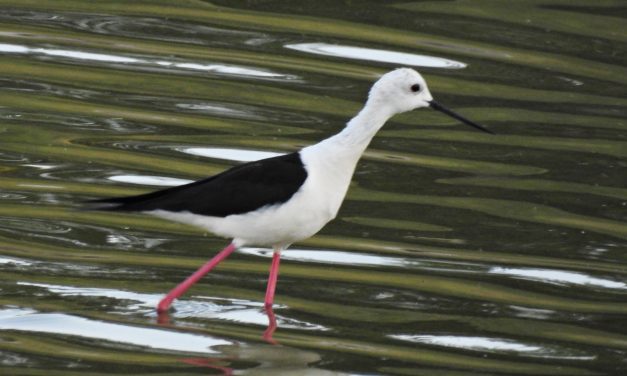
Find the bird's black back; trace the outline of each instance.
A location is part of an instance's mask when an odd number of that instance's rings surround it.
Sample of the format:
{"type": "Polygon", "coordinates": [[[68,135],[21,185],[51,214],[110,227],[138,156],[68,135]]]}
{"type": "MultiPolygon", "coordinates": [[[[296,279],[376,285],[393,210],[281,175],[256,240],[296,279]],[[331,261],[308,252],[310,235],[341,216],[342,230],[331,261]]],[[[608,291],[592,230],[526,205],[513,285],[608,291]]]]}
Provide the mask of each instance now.
{"type": "Polygon", "coordinates": [[[189,212],[202,215],[222,217],[254,211],[264,206],[285,202],[291,198],[298,190],[307,178],[307,172],[298,153],[291,153],[284,155],[265,159],[240,165],[208,178],[184,185],[135,196],[95,200],[89,202],[91,208],[99,210],[124,211],[143,211],[162,210],[174,212],[189,212]]]}

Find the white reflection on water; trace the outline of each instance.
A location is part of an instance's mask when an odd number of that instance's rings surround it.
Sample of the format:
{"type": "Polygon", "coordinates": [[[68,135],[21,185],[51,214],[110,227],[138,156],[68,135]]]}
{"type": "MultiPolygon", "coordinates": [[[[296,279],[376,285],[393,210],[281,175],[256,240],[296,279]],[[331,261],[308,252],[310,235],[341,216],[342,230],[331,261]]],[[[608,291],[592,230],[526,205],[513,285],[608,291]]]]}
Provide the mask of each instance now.
{"type": "Polygon", "coordinates": [[[144,308],[154,309],[162,296],[159,294],[143,294],[120,290],[97,288],[92,288],[56,285],[25,282],[17,282],[18,285],[27,286],[39,287],[61,296],[81,296],[106,297],[124,301],[127,305],[127,309],[135,311],[144,308]],[[137,303],[129,303],[132,301],[137,303]]]}
{"type": "Polygon", "coordinates": [[[563,348],[549,347],[533,344],[526,344],[509,339],[471,336],[441,335],[417,335],[400,334],[396,335],[388,335],[392,338],[410,342],[449,347],[478,351],[513,352],[532,357],[559,359],[584,360],[594,360],[596,356],[586,355],[579,351],[563,348]]]}
{"type": "Polygon", "coordinates": [[[108,180],[125,183],[144,185],[163,186],[177,186],[187,184],[193,182],[193,180],[173,178],[169,177],[155,176],[129,175],[115,175],[107,178],[108,180]]]}
{"type": "Polygon", "coordinates": [[[41,184],[32,184],[20,183],[22,184],[17,184],[17,186],[22,187],[36,188],[43,189],[64,189],[64,187],[60,186],[51,185],[41,184]]]}
{"type": "Polygon", "coordinates": [[[530,318],[538,320],[547,320],[552,318],[556,313],[556,311],[544,309],[533,308],[513,305],[510,305],[510,308],[514,310],[513,314],[517,317],[524,318],[530,318]]]}
{"type": "MultiPolygon", "coordinates": [[[[290,249],[281,253],[281,258],[285,260],[289,260],[310,262],[327,263],[346,265],[377,266],[394,266],[398,267],[417,266],[421,263],[404,258],[400,258],[363,254],[359,253],[322,250],[306,250],[290,249]]],[[[259,248],[240,248],[237,252],[245,254],[254,255],[265,257],[272,257],[272,251],[267,249],[259,248]]]]}
{"type": "Polygon", "coordinates": [[[178,68],[183,68],[188,69],[197,70],[227,74],[249,76],[257,76],[262,77],[277,78],[282,77],[282,75],[270,72],[263,71],[240,67],[215,64],[208,64],[186,63],[174,63],[173,65],[178,68]]]}
{"type": "Polygon", "coordinates": [[[51,56],[59,56],[73,59],[97,61],[120,63],[139,63],[144,61],[134,58],[114,55],[95,53],[90,53],[78,51],[52,49],[38,48],[34,48],[27,51],[34,54],[41,54],[51,56]]]}
{"type": "MultiPolygon", "coordinates": [[[[261,151],[236,149],[230,148],[216,148],[194,147],[180,147],[173,150],[188,154],[212,158],[244,162],[255,161],[261,159],[282,155],[284,153],[261,151]]],[[[160,176],[129,174],[115,175],[107,177],[108,180],[124,183],[143,185],[162,186],[170,187],[173,186],[178,186],[194,182],[194,180],[176,178],[160,176]]]]}
{"type": "Polygon", "coordinates": [[[245,162],[278,156],[284,153],[250,150],[246,150],[229,148],[217,148],[195,147],[187,147],[185,148],[178,148],[174,150],[188,154],[206,157],[237,161],[245,162]]]}
{"type": "Polygon", "coordinates": [[[233,344],[228,341],[204,335],[181,333],[169,330],[138,327],[93,320],[71,315],[56,313],[42,313],[29,309],[7,309],[0,311],[0,329],[77,336],[86,338],[103,340],[157,349],[187,352],[208,353],[216,353],[210,347],[233,344]]]}
{"type": "Polygon", "coordinates": [[[433,56],[422,55],[409,53],[352,46],[346,46],[323,43],[301,43],[299,44],[290,44],[283,46],[286,48],[304,52],[322,55],[361,60],[392,63],[408,66],[428,67],[439,68],[449,68],[458,69],[467,67],[465,63],[433,56]]]}
{"type": "Polygon", "coordinates": [[[260,78],[295,80],[299,79],[296,76],[280,74],[265,70],[262,70],[239,66],[218,64],[206,64],[187,62],[166,61],[147,59],[141,59],[127,56],[87,52],[72,50],[44,48],[31,48],[26,46],[10,44],[0,43],[0,53],[26,54],[59,57],[76,60],[115,63],[134,65],[157,66],[168,68],[173,68],[239,76],[250,76],[260,78]]]}
{"type": "Polygon", "coordinates": [[[55,165],[37,164],[23,164],[22,166],[35,168],[43,170],[53,169],[59,167],[59,165],[55,165]]]}
{"type": "Polygon", "coordinates": [[[460,336],[446,335],[391,335],[392,338],[399,339],[407,341],[438,345],[476,350],[500,350],[504,351],[533,352],[541,350],[541,346],[523,344],[512,340],[483,337],[460,336]]]}
{"type": "Polygon", "coordinates": [[[524,279],[534,280],[543,282],[561,284],[569,284],[584,285],[614,289],[627,289],[627,284],[623,282],[615,281],[607,279],[592,277],[583,273],[548,269],[514,268],[494,267],[487,272],[491,274],[497,274],[518,277],[524,279]]]}
{"type": "MultiPolygon", "coordinates": [[[[252,107],[247,107],[245,109],[238,109],[224,105],[211,104],[207,103],[178,103],[175,107],[187,110],[196,111],[209,114],[223,116],[256,120],[265,120],[266,118],[256,113],[252,107]]],[[[243,108],[245,107],[240,105],[239,108],[243,108]]]]}
{"type": "Polygon", "coordinates": [[[24,46],[0,43],[0,52],[9,53],[17,53],[24,54],[28,53],[33,54],[38,54],[52,56],[59,56],[82,60],[101,61],[123,63],[136,63],[142,61],[137,59],[128,57],[114,55],[95,53],[89,53],[77,51],[55,49],[37,48],[31,48],[24,46]]]}
{"type": "Polygon", "coordinates": [[[30,49],[24,46],[15,45],[9,44],[0,44],[0,50],[1,52],[10,53],[27,53],[31,50],[30,49]]]}
{"type": "MultiPolygon", "coordinates": [[[[211,300],[221,300],[233,304],[229,307],[221,307],[221,309],[212,311],[198,309],[199,305],[189,301],[179,302],[175,316],[180,318],[189,317],[200,317],[216,319],[246,324],[250,324],[262,326],[268,325],[268,316],[262,309],[264,303],[260,302],[243,301],[234,299],[219,299],[210,297],[211,300]],[[245,302],[245,304],[237,302],[245,302]]],[[[279,327],[285,329],[293,329],[317,331],[329,331],[330,328],[317,324],[276,315],[275,317],[279,327]]]]}
{"type": "Polygon", "coordinates": [[[16,259],[5,257],[0,257],[0,264],[4,264],[20,266],[28,266],[32,265],[32,262],[16,259]]]}

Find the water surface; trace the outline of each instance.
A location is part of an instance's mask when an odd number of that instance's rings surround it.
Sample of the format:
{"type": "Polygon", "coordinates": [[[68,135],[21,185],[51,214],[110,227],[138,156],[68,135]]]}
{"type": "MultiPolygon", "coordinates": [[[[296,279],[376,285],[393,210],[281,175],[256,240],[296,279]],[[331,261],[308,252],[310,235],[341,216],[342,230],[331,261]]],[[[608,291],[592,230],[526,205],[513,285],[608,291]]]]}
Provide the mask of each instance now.
{"type": "Polygon", "coordinates": [[[492,0],[443,2],[157,1],[0,0],[0,373],[10,375],[222,374],[405,375],[623,375],[627,370],[627,199],[626,46],[625,7],[618,1],[551,0],[504,3],[492,0]],[[169,317],[157,317],[153,308],[162,295],[225,245],[227,241],[188,227],[142,216],[76,210],[85,199],[139,193],[196,180],[244,162],[293,151],[336,133],[360,107],[376,77],[398,66],[413,66],[425,76],[436,99],[497,133],[484,134],[428,109],[394,117],[376,137],[358,167],[348,197],[337,218],[314,237],[297,244],[284,255],[273,316],[261,309],[271,253],[261,248],[242,248],[176,303],[169,317]]]}

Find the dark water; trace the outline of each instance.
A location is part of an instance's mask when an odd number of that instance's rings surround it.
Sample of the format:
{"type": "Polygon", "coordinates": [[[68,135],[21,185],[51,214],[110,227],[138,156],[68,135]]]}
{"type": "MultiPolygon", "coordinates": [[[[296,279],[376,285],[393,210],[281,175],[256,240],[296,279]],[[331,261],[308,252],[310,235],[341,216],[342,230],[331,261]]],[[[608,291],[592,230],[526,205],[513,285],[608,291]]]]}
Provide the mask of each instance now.
{"type": "Polygon", "coordinates": [[[338,1],[150,1],[0,1],[0,375],[244,374],[249,375],[341,374],[366,375],[618,375],[627,373],[627,216],[626,159],[627,9],[622,1],[536,0],[512,2],[478,0],[398,2],[338,1]],[[372,82],[382,73],[399,66],[414,66],[427,78],[435,98],[496,132],[497,136],[482,134],[434,111],[423,110],[395,117],[377,136],[361,162],[341,214],[318,235],[286,251],[278,285],[274,345],[261,339],[269,319],[261,308],[270,253],[249,247],[232,256],[175,304],[176,311],[159,323],[153,308],[162,295],[225,245],[226,241],[184,226],[143,216],[75,211],[80,200],[137,193],[204,177],[244,161],[292,151],[333,134],[359,109],[372,82]]]}

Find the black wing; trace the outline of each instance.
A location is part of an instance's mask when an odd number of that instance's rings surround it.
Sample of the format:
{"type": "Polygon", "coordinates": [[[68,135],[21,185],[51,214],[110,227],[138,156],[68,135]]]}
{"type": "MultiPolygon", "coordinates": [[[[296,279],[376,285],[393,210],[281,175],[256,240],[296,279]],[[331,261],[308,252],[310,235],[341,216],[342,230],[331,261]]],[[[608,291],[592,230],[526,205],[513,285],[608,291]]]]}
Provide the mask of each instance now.
{"type": "Polygon", "coordinates": [[[223,217],[234,214],[240,214],[253,211],[267,205],[281,203],[290,199],[299,189],[308,176],[298,152],[279,156],[239,165],[214,176],[198,181],[184,185],[135,196],[94,200],[89,202],[91,209],[118,211],[143,211],[162,210],[174,212],[182,212],[186,211],[196,214],[223,217]]]}

